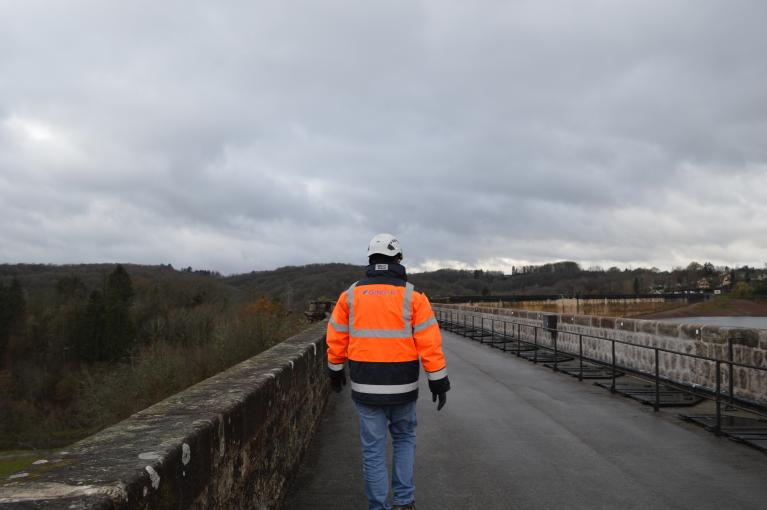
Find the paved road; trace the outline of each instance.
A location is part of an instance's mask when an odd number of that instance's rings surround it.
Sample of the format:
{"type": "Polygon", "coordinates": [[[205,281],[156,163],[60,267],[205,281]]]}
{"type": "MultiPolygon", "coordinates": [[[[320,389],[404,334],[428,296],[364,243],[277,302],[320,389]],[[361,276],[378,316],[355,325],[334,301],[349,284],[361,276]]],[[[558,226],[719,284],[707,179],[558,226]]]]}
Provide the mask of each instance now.
{"type": "MultiPolygon", "coordinates": [[[[716,436],[676,418],[676,410],[654,414],[651,408],[577,380],[445,331],[444,344],[452,386],[446,408],[436,413],[423,380],[418,408],[418,441],[416,467],[416,500],[419,509],[730,509],[767,508],[767,455],[716,436]]],[[[319,429],[287,499],[285,509],[366,509],[356,417],[347,386],[341,395],[332,394],[319,429]]]]}

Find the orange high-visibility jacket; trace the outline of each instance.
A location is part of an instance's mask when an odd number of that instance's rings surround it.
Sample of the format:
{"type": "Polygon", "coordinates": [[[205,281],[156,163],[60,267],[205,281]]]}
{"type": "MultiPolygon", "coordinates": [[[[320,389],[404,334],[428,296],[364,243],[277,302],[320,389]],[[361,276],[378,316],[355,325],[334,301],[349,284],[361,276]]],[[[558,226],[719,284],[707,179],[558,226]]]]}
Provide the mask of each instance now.
{"type": "Polygon", "coordinates": [[[327,330],[328,366],[331,371],[344,370],[344,362],[349,362],[352,397],[356,401],[373,405],[406,403],[416,399],[418,394],[419,357],[427,374],[431,391],[438,393],[449,390],[445,358],[442,351],[440,330],[427,297],[406,281],[404,266],[397,264],[371,264],[367,270],[367,278],[356,283],[341,294],[330,319],[327,330]]]}

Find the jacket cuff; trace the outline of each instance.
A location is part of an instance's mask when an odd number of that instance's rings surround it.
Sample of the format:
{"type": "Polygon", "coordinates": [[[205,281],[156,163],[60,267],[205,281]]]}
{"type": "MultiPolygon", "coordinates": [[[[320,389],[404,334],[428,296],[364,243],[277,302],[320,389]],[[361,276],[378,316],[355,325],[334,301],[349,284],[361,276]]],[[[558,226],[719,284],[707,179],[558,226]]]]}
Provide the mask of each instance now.
{"type": "Polygon", "coordinates": [[[345,379],[345,373],[342,371],[334,371],[328,370],[327,374],[328,374],[329,379],[332,381],[344,381],[345,379]]]}
{"type": "Polygon", "coordinates": [[[446,376],[438,380],[429,380],[428,383],[431,393],[436,394],[445,393],[450,390],[450,385],[449,378],[446,376]]]}

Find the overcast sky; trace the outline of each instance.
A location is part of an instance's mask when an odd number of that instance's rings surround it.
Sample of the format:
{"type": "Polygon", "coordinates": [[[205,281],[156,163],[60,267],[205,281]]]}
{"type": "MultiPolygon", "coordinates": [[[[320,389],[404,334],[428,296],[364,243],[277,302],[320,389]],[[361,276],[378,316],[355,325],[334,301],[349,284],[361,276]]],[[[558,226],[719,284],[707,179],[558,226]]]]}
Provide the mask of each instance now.
{"type": "Polygon", "coordinates": [[[512,265],[560,260],[603,265],[672,267],[693,261],[764,266],[767,252],[767,2],[730,0],[424,1],[409,0],[172,2],[31,1],[0,0],[0,262],[102,262],[169,263],[230,273],[318,262],[365,263],[366,242],[378,231],[395,233],[403,244],[406,265],[415,270],[450,266],[509,269],[512,265]]]}

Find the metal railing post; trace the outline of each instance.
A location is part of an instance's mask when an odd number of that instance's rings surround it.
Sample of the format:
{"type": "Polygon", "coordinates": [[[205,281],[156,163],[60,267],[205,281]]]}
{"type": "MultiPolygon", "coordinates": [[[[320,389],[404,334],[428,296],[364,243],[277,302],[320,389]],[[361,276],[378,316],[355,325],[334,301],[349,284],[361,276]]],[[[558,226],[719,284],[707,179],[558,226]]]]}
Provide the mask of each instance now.
{"type": "Polygon", "coordinates": [[[554,332],[551,332],[552,338],[553,338],[554,354],[554,365],[553,369],[556,373],[558,370],[558,346],[557,339],[558,335],[554,332]]]}
{"type": "Polygon", "coordinates": [[[503,351],[506,352],[507,348],[507,321],[504,320],[503,323],[503,351]]]}
{"type": "Polygon", "coordinates": [[[659,364],[659,352],[656,346],[655,350],[655,395],[654,410],[655,412],[659,411],[660,405],[660,387],[659,364]]]}
{"type": "Polygon", "coordinates": [[[579,334],[579,381],[583,381],[583,341],[582,334],[579,334]]]}
{"type": "Polygon", "coordinates": [[[734,369],[733,365],[734,359],[734,353],[733,342],[732,338],[728,338],[728,353],[729,357],[728,370],[728,378],[729,400],[729,405],[734,405],[734,369]]]}
{"type": "Polygon", "coordinates": [[[716,403],[716,423],[714,428],[714,432],[717,436],[721,434],[721,368],[721,364],[720,360],[716,360],[715,367],[716,371],[716,375],[715,379],[716,383],[716,391],[715,395],[716,403]]]}
{"type": "Polygon", "coordinates": [[[516,355],[519,357],[521,353],[521,324],[517,322],[517,336],[516,355]]]}
{"type": "Polygon", "coordinates": [[[615,345],[615,341],[611,339],[612,349],[612,360],[611,364],[612,368],[612,375],[611,373],[612,379],[611,387],[610,389],[611,393],[615,393],[616,389],[616,364],[615,345]]]}

